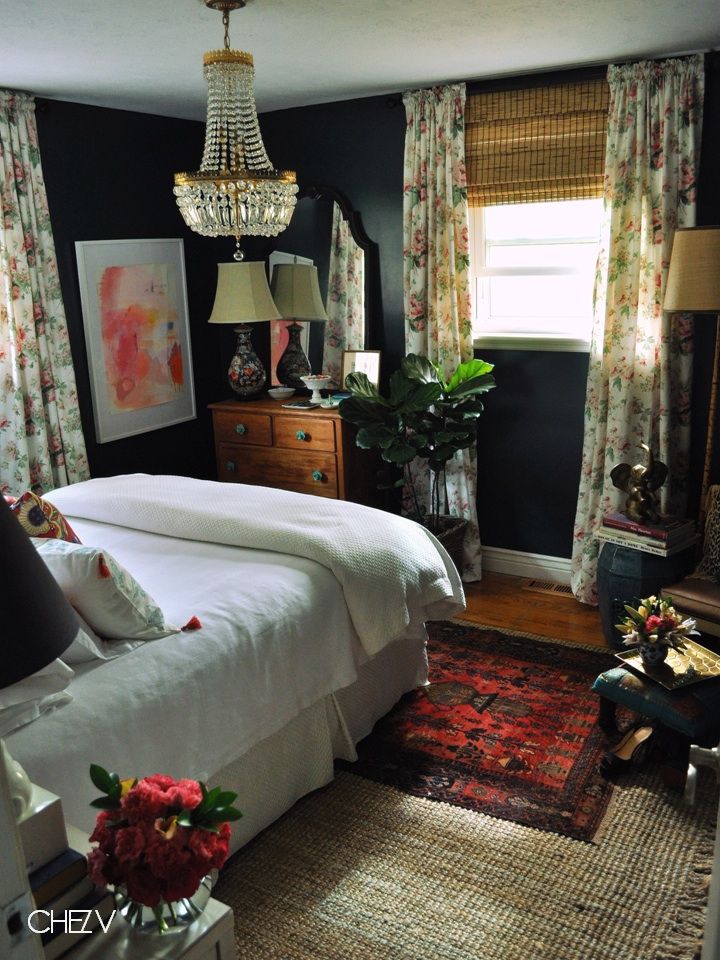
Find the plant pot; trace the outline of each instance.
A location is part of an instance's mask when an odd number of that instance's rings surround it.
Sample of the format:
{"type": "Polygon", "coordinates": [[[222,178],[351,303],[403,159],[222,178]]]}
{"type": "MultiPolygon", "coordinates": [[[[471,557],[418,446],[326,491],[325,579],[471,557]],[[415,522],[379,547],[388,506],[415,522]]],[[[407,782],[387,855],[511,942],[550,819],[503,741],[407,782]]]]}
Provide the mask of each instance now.
{"type": "Polygon", "coordinates": [[[438,530],[433,533],[450,556],[459,572],[463,569],[463,544],[468,521],[462,518],[442,515],[438,519],[439,523],[438,530]]]}

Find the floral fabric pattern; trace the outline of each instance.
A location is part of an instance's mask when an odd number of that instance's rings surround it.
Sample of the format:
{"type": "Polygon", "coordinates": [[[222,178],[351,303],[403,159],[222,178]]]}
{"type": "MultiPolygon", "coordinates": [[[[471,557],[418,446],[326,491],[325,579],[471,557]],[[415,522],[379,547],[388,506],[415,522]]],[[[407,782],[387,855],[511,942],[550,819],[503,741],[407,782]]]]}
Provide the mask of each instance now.
{"type": "Polygon", "coordinates": [[[34,99],[27,95],[0,90],[0,492],[20,494],[29,488],[38,493],[90,477],[81,424],[74,372],[38,146],[34,99]]]}
{"type": "Polygon", "coordinates": [[[694,225],[704,86],[703,59],[701,55],[658,62],[648,61],[609,68],[610,98],[604,191],[604,225],[594,293],[594,320],[585,408],[585,431],[579,495],[574,532],[571,587],[577,599],[597,604],[596,579],[598,544],[593,535],[605,513],[621,507],[609,475],[618,462],[637,462],[643,459],[640,443],[645,442],[669,468],[669,480],[661,490],[661,510],[681,514],[685,505],[688,463],[693,341],[692,317],[666,314],[662,309],[674,229],[694,225]]]}
{"type": "MultiPolygon", "coordinates": [[[[448,379],[458,364],[473,359],[472,319],[470,295],[468,215],[464,130],[465,84],[455,84],[407,93],[403,97],[407,121],[404,163],[404,304],[407,353],[423,354],[438,365],[448,379]]],[[[481,559],[476,498],[477,475],[476,449],[457,455],[447,466],[447,513],[470,521],[464,544],[463,579],[467,581],[481,579],[481,559]]],[[[418,492],[424,504],[430,507],[430,473],[426,465],[416,462],[412,467],[418,492]]]]}
{"type": "Polygon", "coordinates": [[[365,342],[365,305],[364,250],[356,244],[338,204],[334,201],[326,306],[327,320],[324,333],[323,373],[331,377],[334,385],[341,387],[341,368],[343,350],[363,350],[365,342]]]}

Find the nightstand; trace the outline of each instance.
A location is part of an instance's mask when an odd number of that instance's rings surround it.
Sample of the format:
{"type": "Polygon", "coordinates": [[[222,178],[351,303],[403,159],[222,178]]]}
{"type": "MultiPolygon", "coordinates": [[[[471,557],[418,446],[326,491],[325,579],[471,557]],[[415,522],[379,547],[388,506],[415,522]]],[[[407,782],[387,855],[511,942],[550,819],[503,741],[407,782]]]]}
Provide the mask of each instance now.
{"type": "Polygon", "coordinates": [[[376,488],[377,459],[373,453],[358,448],[355,443],[355,428],[341,418],[337,409],[314,408],[307,410],[284,407],[280,402],[265,398],[255,401],[240,402],[231,400],[211,404],[218,476],[221,481],[263,485],[336,499],[348,500],[373,506],[379,506],[379,493],[376,488]]]}
{"type": "Polygon", "coordinates": [[[67,960],[235,960],[237,955],[234,938],[232,909],[218,901],[210,899],[202,915],[184,930],[160,935],[136,932],[120,915],[115,917],[106,935],[101,930],[93,933],[66,954],[67,960]]]}

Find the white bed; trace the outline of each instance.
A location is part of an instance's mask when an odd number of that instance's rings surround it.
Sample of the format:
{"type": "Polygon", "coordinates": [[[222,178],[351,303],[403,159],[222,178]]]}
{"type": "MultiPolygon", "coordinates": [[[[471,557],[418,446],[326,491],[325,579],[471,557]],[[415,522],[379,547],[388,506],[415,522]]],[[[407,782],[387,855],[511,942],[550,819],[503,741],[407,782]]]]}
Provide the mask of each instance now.
{"type": "Polygon", "coordinates": [[[76,666],[68,703],[9,735],[7,745],[35,782],[61,795],[67,821],[89,831],[95,818],[88,804],[94,793],[86,771],[93,761],[125,775],[141,776],[156,772],[207,780],[238,792],[243,819],[233,826],[233,850],[243,844],[305,794],[332,779],[333,758],[355,759],[354,746],[403,693],[426,681],[425,620],[449,616],[463,608],[464,600],[458,574],[437,541],[414,523],[364,507],[263,488],[170,477],[130,476],[89,481],[49,493],[46,498],[61,510],[85,545],[102,547],[136,578],[172,623],[183,624],[196,615],[203,627],[144,643],[119,658],[76,666]]]}

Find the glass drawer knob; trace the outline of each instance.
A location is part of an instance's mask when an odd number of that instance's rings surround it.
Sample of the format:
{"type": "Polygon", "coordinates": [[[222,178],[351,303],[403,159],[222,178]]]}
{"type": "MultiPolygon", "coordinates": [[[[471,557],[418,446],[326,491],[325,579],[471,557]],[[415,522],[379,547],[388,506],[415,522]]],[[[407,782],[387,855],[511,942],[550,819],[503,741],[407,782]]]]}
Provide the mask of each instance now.
{"type": "Polygon", "coordinates": [[[312,474],[312,479],[317,482],[323,481],[324,477],[323,472],[319,470],[315,470],[312,474]]]}
{"type": "Polygon", "coordinates": [[[237,423],[235,427],[235,431],[237,434],[242,435],[246,433],[247,429],[245,425],[241,423],[237,423]]]}
{"type": "Polygon", "coordinates": [[[308,439],[307,434],[302,430],[298,430],[296,433],[296,439],[299,441],[304,441],[308,439]]]}
{"type": "Polygon", "coordinates": [[[227,461],[226,464],[226,468],[228,472],[234,472],[236,468],[235,463],[232,461],[227,461]]]}

